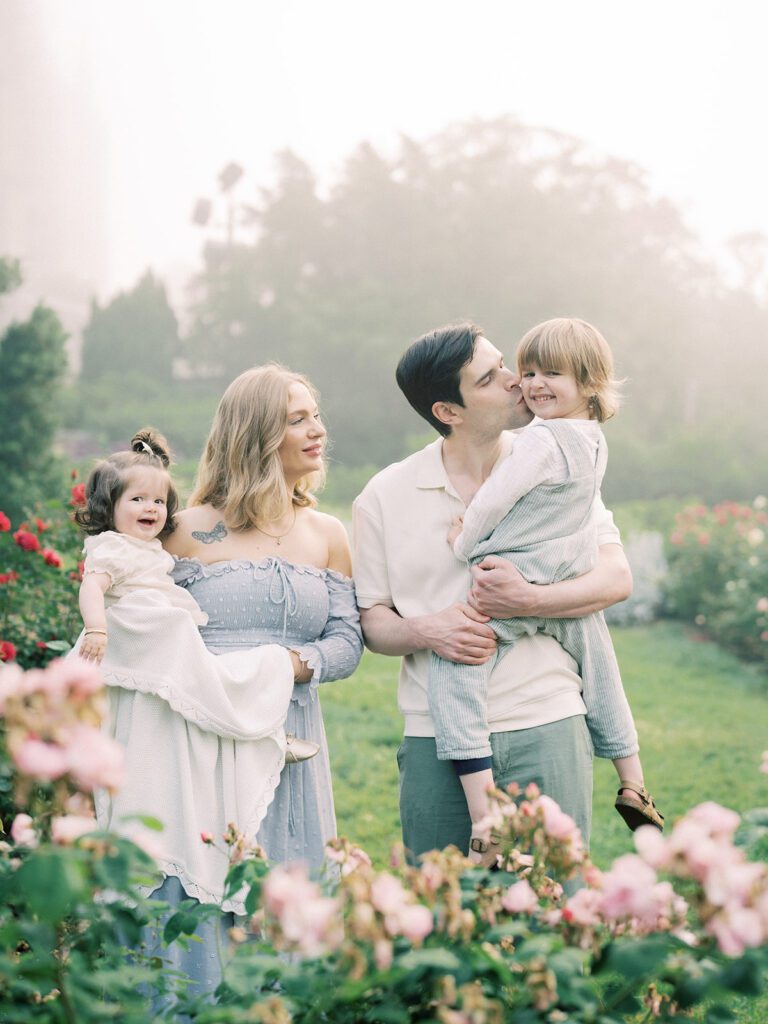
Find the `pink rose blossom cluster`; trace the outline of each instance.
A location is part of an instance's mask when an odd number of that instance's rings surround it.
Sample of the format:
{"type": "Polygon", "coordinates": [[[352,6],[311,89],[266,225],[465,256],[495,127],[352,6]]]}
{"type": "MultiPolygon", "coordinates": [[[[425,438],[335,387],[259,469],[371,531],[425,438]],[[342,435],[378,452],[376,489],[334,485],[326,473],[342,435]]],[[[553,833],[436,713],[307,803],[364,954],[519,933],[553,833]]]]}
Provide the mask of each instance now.
{"type": "Polygon", "coordinates": [[[336,845],[330,844],[326,846],[325,851],[326,858],[332,863],[339,865],[342,877],[346,876],[361,867],[370,867],[372,862],[368,854],[360,847],[345,843],[336,845]]]}
{"type": "Polygon", "coordinates": [[[659,881],[653,868],[637,855],[629,854],[616,859],[606,873],[592,867],[588,875],[589,886],[579,890],[567,901],[563,910],[563,919],[585,929],[605,925],[611,930],[641,934],[682,928],[686,921],[687,905],[667,881],[659,881]]]}
{"type": "Polygon", "coordinates": [[[113,790],[121,784],[123,754],[120,746],[101,731],[103,712],[103,681],[97,667],[75,657],[55,661],[45,668],[24,672],[16,664],[0,668],[0,714],[4,715],[9,753],[21,776],[31,780],[49,782],[65,778],[75,789],[88,792],[97,786],[113,790]]]}
{"type": "Polygon", "coordinates": [[[382,872],[376,876],[371,885],[371,906],[382,915],[385,929],[390,937],[402,936],[415,944],[420,944],[427,935],[431,933],[434,927],[434,920],[432,912],[429,908],[416,902],[413,893],[405,888],[400,880],[388,872],[382,872]]]}
{"type": "Polygon", "coordinates": [[[264,909],[277,921],[282,937],[289,948],[311,957],[321,956],[339,948],[345,937],[341,921],[339,899],[323,896],[319,886],[310,880],[303,866],[295,864],[277,866],[270,871],[264,882],[262,892],[264,909]]]}
{"type": "Polygon", "coordinates": [[[740,820],[736,813],[712,802],[706,802],[694,808],[678,822],[669,836],[665,837],[652,828],[640,829],[636,834],[636,845],[643,861],[655,869],[668,871],[677,877],[694,879],[701,886],[701,898],[698,910],[705,931],[714,937],[721,951],[729,956],[739,956],[748,948],[754,948],[768,941],[768,868],[765,864],[748,862],[741,849],[733,845],[733,837],[740,820]]]}

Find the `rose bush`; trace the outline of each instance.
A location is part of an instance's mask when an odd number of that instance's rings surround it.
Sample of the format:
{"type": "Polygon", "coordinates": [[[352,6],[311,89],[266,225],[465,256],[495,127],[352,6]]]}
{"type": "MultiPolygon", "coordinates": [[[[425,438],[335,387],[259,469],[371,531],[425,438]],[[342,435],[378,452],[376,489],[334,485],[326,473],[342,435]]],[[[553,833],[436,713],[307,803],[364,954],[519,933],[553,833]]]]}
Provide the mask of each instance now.
{"type": "Polygon", "coordinates": [[[11,767],[18,812],[0,849],[0,1020],[72,1022],[172,1020],[298,1024],[431,1021],[440,1024],[623,1024],[628,1020],[689,1020],[691,1007],[704,1003],[702,1020],[717,1024],[731,1018],[722,1000],[728,992],[757,993],[768,965],[768,865],[748,857],[744,841],[754,850],[755,830],[734,844],[739,815],[710,802],[693,809],[664,836],[648,826],[636,833],[637,853],[621,857],[605,872],[590,863],[574,821],[535,787],[498,794],[491,822],[500,870],[475,869],[455,847],[429,853],[415,866],[395,847],[388,868],[377,869],[363,851],[342,839],[329,844],[327,878],[312,878],[299,864],[269,868],[262,851],[232,825],[222,838],[203,832],[200,842],[223,847],[230,861],[226,893],[244,895],[247,916],[230,930],[231,950],[222,952],[223,977],[212,1002],[184,989],[185,979],[164,965],[163,950],[141,951],[147,928],[161,929],[166,943],[190,941],[201,919],[219,911],[188,902],[172,910],[140,895],[158,879],[151,853],[125,838],[97,831],[88,789],[120,785],[120,754],[100,730],[104,699],[98,669],[74,658],[24,673],[18,666],[0,667],[0,708],[6,727],[2,757],[11,767]]]}
{"type": "MultiPolygon", "coordinates": [[[[105,700],[99,670],[75,658],[55,661],[44,669],[25,672],[17,665],[0,667],[0,713],[5,727],[0,759],[13,786],[13,799],[18,811],[10,824],[3,820],[7,840],[0,843],[0,1019],[6,1022],[90,1022],[114,1020],[146,1024],[149,992],[160,997],[176,983],[161,967],[161,963],[140,953],[145,928],[158,926],[164,907],[141,897],[142,888],[159,876],[149,844],[98,831],[90,791],[93,786],[112,788],[120,783],[122,749],[100,731],[105,700]]],[[[145,821],[136,824],[144,833],[156,823],[145,821]]]]}
{"type": "Polygon", "coordinates": [[[74,485],[68,503],[52,502],[14,527],[8,516],[0,511],[0,661],[17,661],[24,667],[43,666],[71,646],[79,630],[78,591],[81,576],[82,536],[68,515],[80,495],[74,490],[83,485],[74,485]]]}
{"type": "Polygon", "coordinates": [[[688,506],[678,514],[668,545],[669,572],[665,582],[666,608],[669,614],[697,625],[713,639],[745,658],[768,663],[768,500],[759,496],[751,505],[724,502],[711,508],[701,505],[688,506]]]}

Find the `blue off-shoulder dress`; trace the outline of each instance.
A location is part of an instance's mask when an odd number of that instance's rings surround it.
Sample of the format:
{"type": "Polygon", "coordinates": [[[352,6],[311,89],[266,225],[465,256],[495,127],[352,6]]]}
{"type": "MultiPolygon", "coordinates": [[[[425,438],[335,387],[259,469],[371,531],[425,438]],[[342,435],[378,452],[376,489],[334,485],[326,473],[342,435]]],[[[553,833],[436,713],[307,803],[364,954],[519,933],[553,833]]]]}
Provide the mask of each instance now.
{"type": "MultiPolygon", "coordinates": [[[[285,725],[286,731],[318,743],[321,749],[313,759],[284,767],[275,795],[256,837],[272,862],[303,861],[318,870],[323,863],[325,843],[337,834],[329,759],[318,691],[319,684],[351,675],[361,660],[363,641],[352,581],[339,573],[291,563],[275,556],[258,561],[237,560],[203,564],[193,559],[177,559],[172,574],[176,583],[188,590],[209,618],[200,633],[207,647],[216,654],[273,643],[291,647],[312,670],[311,682],[295,685],[285,725]]],[[[233,922],[231,913],[199,924],[194,942],[185,950],[176,944],[165,950],[160,938],[161,931],[146,936],[147,952],[160,954],[168,964],[192,978],[192,992],[211,997],[221,978],[220,955],[228,946],[227,929],[233,922]]],[[[169,916],[180,902],[189,896],[178,877],[168,876],[153,896],[170,904],[169,916]]],[[[167,999],[154,1004],[154,1010],[167,1009],[167,999]]]]}
{"type": "Polygon", "coordinates": [[[273,800],[256,836],[272,862],[303,861],[315,869],[323,864],[325,843],[337,834],[328,751],[318,691],[319,684],[351,675],[360,661],[363,642],[352,580],[334,571],[290,563],[282,558],[270,556],[260,561],[234,560],[204,564],[192,559],[177,559],[173,573],[175,582],[186,589],[209,617],[200,632],[207,647],[216,654],[273,643],[292,648],[312,671],[311,682],[295,684],[285,725],[286,731],[320,744],[320,753],[308,761],[286,766],[273,800]]]}

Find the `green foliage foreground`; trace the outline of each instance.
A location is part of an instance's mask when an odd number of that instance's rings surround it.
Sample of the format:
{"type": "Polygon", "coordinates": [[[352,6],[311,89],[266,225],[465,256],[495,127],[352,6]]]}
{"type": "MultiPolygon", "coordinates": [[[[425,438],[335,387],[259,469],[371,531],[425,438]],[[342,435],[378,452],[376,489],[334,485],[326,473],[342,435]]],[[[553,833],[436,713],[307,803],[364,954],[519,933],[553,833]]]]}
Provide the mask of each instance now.
{"type": "Polygon", "coordinates": [[[341,839],[328,845],[329,877],[322,885],[298,865],[268,867],[261,851],[232,826],[224,837],[200,836],[230,858],[226,896],[244,898],[246,917],[229,931],[230,947],[221,951],[222,977],[213,1002],[200,998],[177,973],[163,969],[162,952],[141,946],[147,929],[160,930],[167,945],[186,941],[212,909],[188,902],[169,915],[168,907],[140,896],[153,885],[152,845],[98,832],[85,795],[92,786],[119,786],[116,746],[97,730],[104,699],[97,669],[73,658],[27,673],[12,665],[0,673],[0,700],[7,733],[2,757],[12,765],[16,802],[29,810],[18,815],[0,852],[0,1012],[4,1021],[87,1022],[191,1019],[201,1022],[258,1022],[284,1024],[432,1021],[453,1024],[484,1022],[619,1024],[627,1018],[673,1020],[688,1018],[690,1009],[706,999],[706,1020],[715,1024],[731,1019],[720,999],[733,992],[757,994],[768,959],[768,869],[732,844],[739,816],[712,802],[695,808],[665,838],[649,827],[637,833],[638,854],[622,857],[603,873],[590,864],[572,820],[535,788],[499,795],[494,825],[500,871],[473,868],[455,848],[434,852],[412,867],[396,849],[388,869],[378,870],[362,850],[341,839]],[[578,877],[583,885],[566,897],[561,883],[578,877]]]}

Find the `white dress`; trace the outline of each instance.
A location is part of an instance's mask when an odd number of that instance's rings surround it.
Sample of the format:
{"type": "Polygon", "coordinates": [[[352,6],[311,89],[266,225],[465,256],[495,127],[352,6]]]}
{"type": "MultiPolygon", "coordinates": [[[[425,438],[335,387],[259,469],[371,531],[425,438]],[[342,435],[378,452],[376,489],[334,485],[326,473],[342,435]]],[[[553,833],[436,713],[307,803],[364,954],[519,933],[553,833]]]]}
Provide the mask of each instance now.
{"type": "MultiPolygon", "coordinates": [[[[273,644],[217,656],[207,651],[197,628],[208,620],[192,597],[168,576],[175,562],[157,540],[145,541],[109,531],[86,539],[84,573],[106,573],[112,580],[105,596],[108,643],[101,667],[109,692],[109,733],[125,748],[125,779],[118,793],[96,792],[96,810],[100,827],[129,832],[136,824],[125,819],[145,814],[163,821],[161,867],[164,874],[178,876],[187,894],[205,902],[221,902],[227,862],[222,852],[201,842],[200,832],[210,832],[219,840],[230,822],[253,838],[274,795],[284,761],[285,739],[283,728],[293,688],[293,670],[287,648],[273,644]]],[[[242,910],[238,900],[226,902],[225,909],[242,910]]]]}

